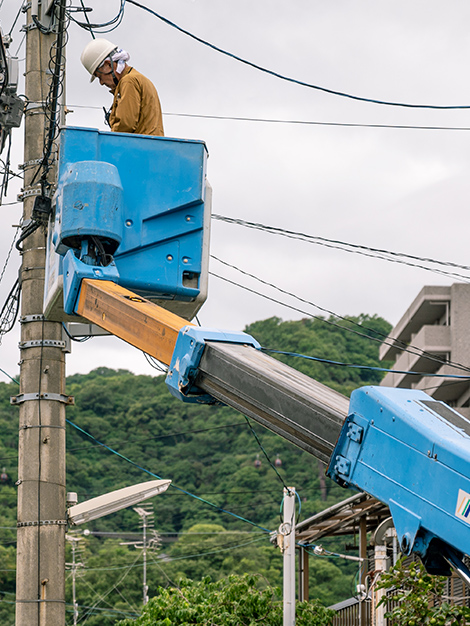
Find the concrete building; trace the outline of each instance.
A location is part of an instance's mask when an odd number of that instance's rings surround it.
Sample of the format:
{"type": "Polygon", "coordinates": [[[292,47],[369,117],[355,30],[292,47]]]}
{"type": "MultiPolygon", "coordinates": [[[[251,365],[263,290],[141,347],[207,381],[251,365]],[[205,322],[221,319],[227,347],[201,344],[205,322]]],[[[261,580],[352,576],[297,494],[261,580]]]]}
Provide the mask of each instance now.
{"type": "Polygon", "coordinates": [[[454,365],[460,364],[470,368],[470,284],[458,283],[449,286],[424,286],[403,316],[380,347],[380,359],[392,361],[392,369],[401,371],[405,373],[388,373],[382,381],[383,386],[421,389],[437,400],[441,400],[457,410],[466,417],[470,419],[470,380],[449,379],[449,375],[470,375],[470,373],[454,365]],[[406,373],[411,371],[422,372],[421,376],[406,373]],[[425,374],[439,374],[439,376],[430,376],[425,374]]]}

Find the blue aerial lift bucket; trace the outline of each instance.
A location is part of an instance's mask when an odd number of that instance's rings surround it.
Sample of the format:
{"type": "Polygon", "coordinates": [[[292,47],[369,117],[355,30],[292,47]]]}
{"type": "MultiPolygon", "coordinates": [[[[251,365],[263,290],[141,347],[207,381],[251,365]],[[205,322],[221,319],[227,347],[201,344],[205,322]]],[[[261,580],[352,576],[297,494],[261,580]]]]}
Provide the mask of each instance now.
{"type": "Polygon", "coordinates": [[[110,278],[119,284],[187,319],[192,319],[206,299],[211,205],[211,189],[206,177],[207,150],[204,142],[200,141],[106,132],[85,128],[68,127],[61,130],[58,169],[58,183],[54,201],[54,222],[49,231],[45,294],[45,314],[48,319],[63,321],[72,319],[64,312],[63,297],[64,273],[64,257],[69,251],[69,259],[76,256],[80,241],[87,237],[95,237],[104,243],[106,253],[113,254],[116,272],[110,278]]]}

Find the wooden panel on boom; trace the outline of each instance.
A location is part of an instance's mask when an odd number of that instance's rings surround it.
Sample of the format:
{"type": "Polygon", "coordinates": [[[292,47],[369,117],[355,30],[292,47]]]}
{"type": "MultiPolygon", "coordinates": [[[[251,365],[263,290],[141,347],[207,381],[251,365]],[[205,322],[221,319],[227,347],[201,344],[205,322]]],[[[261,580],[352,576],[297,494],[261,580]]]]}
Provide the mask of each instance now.
{"type": "Polygon", "coordinates": [[[77,309],[77,314],[87,319],[141,350],[149,354],[165,364],[170,364],[178,333],[183,326],[192,325],[186,320],[138,296],[132,292],[110,281],[83,279],[77,309]]]}

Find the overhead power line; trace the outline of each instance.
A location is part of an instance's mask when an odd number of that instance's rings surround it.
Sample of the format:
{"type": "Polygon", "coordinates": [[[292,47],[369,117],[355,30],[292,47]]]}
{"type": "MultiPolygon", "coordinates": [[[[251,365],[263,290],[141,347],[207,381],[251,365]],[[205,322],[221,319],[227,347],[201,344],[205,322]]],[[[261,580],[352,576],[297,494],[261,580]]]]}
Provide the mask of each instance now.
{"type": "Polygon", "coordinates": [[[82,0],[80,0],[81,4],[81,8],[74,8],[75,11],[83,12],[85,17],[86,22],[81,22],[74,18],[73,15],[72,7],[68,7],[68,18],[82,28],[89,31],[94,39],[95,37],[94,31],[101,33],[108,33],[116,29],[122,22],[124,15],[124,9],[126,0],[120,0],[120,7],[117,15],[106,22],[100,23],[90,23],[87,13],[87,10],[84,6],[82,0]]]}
{"type": "Polygon", "coordinates": [[[285,81],[300,85],[305,87],[334,95],[358,101],[388,106],[421,109],[449,110],[460,109],[469,109],[470,105],[443,105],[403,103],[363,97],[327,88],[289,77],[242,58],[219,47],[199,37],[159,14],[155,11],[135,0],[124,0],[150,13],[165,23],[202,44],[220,53],[246,65],[285,81]]]}
{"type": "MultiPolygon", "coordinates": [[[[282,119],[252,117],[230,116],[203,114],[177,113],[164,111],[162,115],[166,116],[183,117],[199,119],[206,119],[226,121],[235,121],[259,123],[287,124],[298,125],[306,125],[319,126],[382,129],[426,130],[447,131],[470,131],[470,127],[460,126],[433,126],[381,124],[345,122],[333,122],[310,120],[282,119]]],[[[88,109],[102,110],[102,106],[96,106],[76,104],[68,104],[69,107],[88,109]]]]}
{"type": "MultiPolygon", "coordinates": [[[[71,421],[66,419],[67,423],[72,426],[80,432],[94,441],[109,451],[135,467],[157,479],[161,479],[162,477],[146,469],[122,454],[116,451],[109,446],[101,442],[92,435],[71,421]]],[[[191,497],[235,518],[247,523],[264,531],[270,533],[269,529],[263,527],[256,523],[223,508],[180,487],[172,483],[171,487],[191,497]]]]}
{"type": "Polygon", "coordinates": [[[279,228],[263,224],[215,214],[213,214],[212,219],[249,228],[292,239],[303,241],[307,243],[313,244],[357,254],[371,258],[376,258],[405,265],[455,278],[458,278],[467,282],[470,281],[470,277],[465,275],[454,272],[449,272],[432,267],[428,267],[414,262],[426,263],[444,267],[460,269],[466,271],[470,271],[470,266],[447,261],[442,261],[427,257],[421,257],[414,255],[361,245],[342,241],[279,228]]]}
{"type": "MultiPolygon", "coordinates": [[[[460,126],[431,126],[387,124],[332,122],[309,120],[281,119],[251,117],[229,116],[199,114],[163,112],[167,116],[186,117],[191,118],[220,120],[250,122],[282,124],[303,125],[338,127],[389,129],[426,130],[453,131],[470,131],[470,127],[460,126]]],[[[79,108],[80,105],[71,105],[79,108]]],[[[101,110],[101,107],[92,107],[101,110]]]]}
{"type": "MultiPolygon", "coordinates": [[[[328,359],[286,351],[262,347],[261,350],[264,352],[299,358],[332,365],[378,372],[400,374],[413,375],[423,377],[435,377],[470,380],[470,376],[444,374],[423,372],[408,370],[396,370],[387,368],[340,362],[328,359]]],[[[446,365],[446,363],[442,361],[442,365],[446,365]]]]}
{"type": "Polygon", "coordinates": [[[209,274],[224,281],[270,301],[295,311],[333,327],[336,327],[364,338],[378,343],[393,346],[397,346],[401,351],[424,357],[428,360],[447,365],[466,371],[470,371],[470,367],[464,365],[453,361],[445,361],[413,345],[389,336],[376,329],[369,328],[349,318],[342,316],[280,288],[275,285],[264,280],[233,265],[227,263],[211,255],[211,257],[247,276],[256,280],[261,283],[302,302],[318,309],[359,328],[363,331],[368,331],[373,333],[373,335],[369,335],[364,332],[345,326],[334,321],[322,318],[304,310],[276,299],[246,286],[212,272],[209,272],[209,274]]]}

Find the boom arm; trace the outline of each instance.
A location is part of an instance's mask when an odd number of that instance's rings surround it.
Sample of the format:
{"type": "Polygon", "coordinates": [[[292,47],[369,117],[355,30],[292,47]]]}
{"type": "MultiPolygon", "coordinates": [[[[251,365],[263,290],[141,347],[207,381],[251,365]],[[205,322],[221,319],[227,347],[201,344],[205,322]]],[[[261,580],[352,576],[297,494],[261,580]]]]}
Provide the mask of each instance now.
{"type": "Polygon", "coordinates": [[[470,550],[470,422],[444,404],[419,391],[366,387],[354,391],[350,402],[342,395],[261,352],[258,343],[247,334],[199,328],[158,306],[109,281],[83,279],[76,307],[76,313],[148,353],[169,366],[167,383],[172,394],[184,401],[206,403],[221,402],[238,410],[329,465],[327,474],[342,485],[367,492],[390,506],[402,551],[406,554],[417,552],[431,574],[449,574],[451,565],[470,585],[470,572],[461,560],[470,550]]]}
{"type": "Polygon", "coordinates": [[[326,463],[329,459],[348,411],[348,400],[342,395],[261,352],[256,341],[246,333],[227,333],[217,330],[199,329],[185,320],[109,281],[83,279],[76,309],[76,313],[142,350],[169,366],[168,381],[171,393],[183,399],[201,402],[222,402],[242,412],[326,463]]]}

